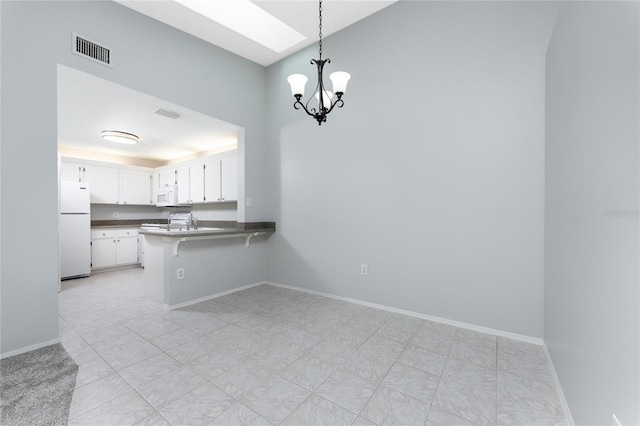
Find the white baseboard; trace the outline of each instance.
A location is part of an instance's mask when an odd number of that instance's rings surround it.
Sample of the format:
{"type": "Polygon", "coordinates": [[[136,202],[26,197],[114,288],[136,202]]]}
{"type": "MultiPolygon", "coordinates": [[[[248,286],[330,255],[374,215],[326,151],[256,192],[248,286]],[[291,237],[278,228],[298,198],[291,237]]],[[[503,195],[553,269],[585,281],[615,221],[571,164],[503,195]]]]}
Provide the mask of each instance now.
{"type": "Polygon", "coordinates": [[[260,285],[265,284],[271,284],[263,281],[264,282],[260,282],[254,283],[239,287],[224,291],[200,298],[186,302],[181,303],[174,305],[164,305],[166,310],[170,310],[177,309],[199,303],[233,293],[260,285]]]}
{"type": "Polygon", "coordinates": [[[264,282],[267,284],[275,286],[322,296],[374,308],[436,322],[483,333],[490,334],[515,340],[542,346],[544,343],[543,339],[490,328],[462,322],[419,313],[355,299],[307,289],[273,282],[264,282]]]}
{"type": "Polygon", "coordinates": [[[62,342],[60,338],[57,338],[52,340],[32,345],[19,349],[4,353],[0,355],[0,359],[2,359],[28,352],[48,346],[62,342]]]}
{"type": "Polygon", "coordinates": [[[561,385],[546,344],[543,344],[543,348],[549,364],[552,374],[557,392],[564,414],[570,426],[575,426],[575,423],[571,414],[568,403],[566,399],[561,385]]]}

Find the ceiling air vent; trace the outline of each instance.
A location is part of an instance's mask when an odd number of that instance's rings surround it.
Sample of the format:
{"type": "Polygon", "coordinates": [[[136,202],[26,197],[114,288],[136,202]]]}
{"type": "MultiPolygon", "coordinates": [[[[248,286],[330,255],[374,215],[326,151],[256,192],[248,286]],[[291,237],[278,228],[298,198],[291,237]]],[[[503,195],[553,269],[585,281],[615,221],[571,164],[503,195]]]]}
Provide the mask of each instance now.
{"type": "Polygon", "coordinates": [[[112,56],[111,49],[105,46],[90,40],[83,36],[76,33],[72,33],[72,52],[86,58],[110,67],[113,67],[112,62],[112,56]]]}
{"type": "Polygon", "coordinates": [[[153,111],[157,114],[168,118],[175,119],[179,118],[180,116],[181,115],[175,112],[161,109],[157,109],[156,111],[153,111]]]}

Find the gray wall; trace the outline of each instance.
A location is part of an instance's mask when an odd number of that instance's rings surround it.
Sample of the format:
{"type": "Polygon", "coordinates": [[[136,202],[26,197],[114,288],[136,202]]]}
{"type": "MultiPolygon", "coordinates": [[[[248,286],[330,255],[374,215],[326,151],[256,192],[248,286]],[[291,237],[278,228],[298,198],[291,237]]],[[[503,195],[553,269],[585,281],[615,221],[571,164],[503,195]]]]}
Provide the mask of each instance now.
{"type": "MultiPolygon", "coordinates": [[[[188,241],[180,244],[177,257],[172,255],[173,245],[163,242],[161,237],[146,237],[149,250],[153,252],[153,256],[145,256],[145,285],[147,285],[147,273],[156,269],[161,269],[162,280],[154,282],[161,286],[164,281],[164,303],[169,306],[175,306],[247,285],[258,283],[264,280],[266,236],[253,237],[250,241],[250,246],[246,248],[244,238],[238,237],[218,240],[214,242],[207,240],[188,241]],[[179,267],[184,269],[184,279],[177,280],[176,271],[179,267]],[[154,263],[155,269],[146,268],[147,258],[154,263]]],[[[159,274],[152,272],[149,277],[155,278],[159,274]]]]}
{"type": "Polygon", "coordinates": [[[559,17],[547,54],[547,97],[545,277],[545,338],[576,424],[613,424],[612,415],[616,414],[623,425],[640,424],[639,279],[639,147],[640,93],[639,24],[640,8],[637,2],[588,2],[566,5],[559,17]]]}
{"type": "MultiPolygon", "coordinates": [[[[70,2],[45,2],[2,1],[0,34],[2,71],[1,116],[1,235],[1,354],[49,341],[58,337],[57,318],[58,261],[56,156],[56,66],[60,63],[238,125],[245,129],[240,149],[246,158],[240,169],[246,173],[244,188],[254,205],[246,213],[246,220],[263,220],[265,215],[264,152],[265,69],[257,65],[130,10],[112,1],[70,2]],[[91,62],[70,52],[72,30],[111,47],[114,53],[114,69],[91,62]],[[23,224],[37,224],[36,230],[25,231],[23,224]]],[[[244,209],[244,194],[240,193],[239,208],[244,209]]]]}
{"type": "Polygon", "coordinates": [[[268,240],[268,279],[274,281],[535,337],[543,337],[544,116],[544,57],[556,10],[548,4],[512,2],[400,2],[324,40],[324,55],[332,60],[327,71],[344,69],[352,74],[343,109],[332,112],[323,126],[295,109],[285,77],[301,71],[311,77],[306,91],[315,79],[309,60],[317,55],[317,45],[268,67],[267,80],[269,109],[268,132],[272,218],[278,223],[278,232],[268,240]],[[369,277],[360,277],[360,263],[369,264],[369,277]]]}

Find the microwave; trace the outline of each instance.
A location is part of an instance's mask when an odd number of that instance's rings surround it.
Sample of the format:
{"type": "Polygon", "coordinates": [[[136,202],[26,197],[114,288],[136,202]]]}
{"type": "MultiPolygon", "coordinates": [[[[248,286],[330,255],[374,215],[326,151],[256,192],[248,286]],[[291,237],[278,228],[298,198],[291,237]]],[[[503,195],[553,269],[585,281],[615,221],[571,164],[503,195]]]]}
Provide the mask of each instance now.
{"type": "Polygon", "coordinates": [[[168,206],[178,206],[178,185],[171,185],[173,186],[168,186],[157,188],[155,198],[155,205],[159,207],[168,206]]]}

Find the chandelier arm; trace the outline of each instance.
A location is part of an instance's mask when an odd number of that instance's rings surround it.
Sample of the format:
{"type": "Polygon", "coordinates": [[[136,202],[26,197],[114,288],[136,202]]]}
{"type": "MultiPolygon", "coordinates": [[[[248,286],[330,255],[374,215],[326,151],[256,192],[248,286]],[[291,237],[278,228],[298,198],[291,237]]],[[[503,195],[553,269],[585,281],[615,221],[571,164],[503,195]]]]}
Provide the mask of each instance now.
{"type": "Polygon", "coordinates": [[[296,102],[294,104],[294,108],[297,110],[301,109],[310,116],[315,118],[317,120],[319,116],[324,118],[323,119],[322,121],[326,121],[326,114],[321,111],[322,112],[317,112],[315,108],[312,108],[308,109],[307,106],[300,101],[301,97],[300,95],[296,95],[295,98],[296,98],[296,102]]]}
{"type": "Polygon", "coordinates": [[[315,115],[315,110],[311,108],[311,112],[301,101],[300,103],[299,97],[296,97],[297,100],[296,101],[293,105],[296,110],[303,109],[301,110],[305,111],[308,115],[313,116],[315,115]]]}
{"type": "Polygon", "coordinates": [[[344,102],[341,98],[341,95],[337,100],[333,102],[331,106],[326,112],[326,114],[328,114],[337,106],[338,108],[342,108],[344,104],[344,102]]]}

